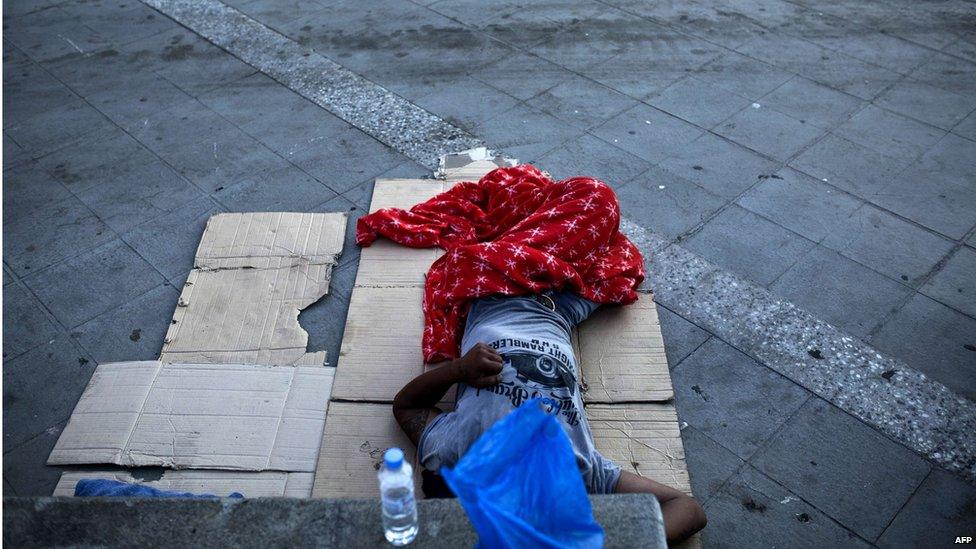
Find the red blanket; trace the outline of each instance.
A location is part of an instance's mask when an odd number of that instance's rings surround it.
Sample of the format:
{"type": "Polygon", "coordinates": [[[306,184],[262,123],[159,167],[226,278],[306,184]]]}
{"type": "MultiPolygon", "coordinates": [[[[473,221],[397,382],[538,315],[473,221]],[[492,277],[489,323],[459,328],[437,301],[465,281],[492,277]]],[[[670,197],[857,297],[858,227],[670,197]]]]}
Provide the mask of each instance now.
{"type": "Polygon", "coordinates": [[[522,295],[544,290],[569,288],[594,302],[627,304],[637,300],[636,288],[644,279],[644,262],[638,249],[618,229],[620,214],[616,196],[607,184],[591,178],[577,177],[555,182],[531,165],[495,169],[477,182],[463,182],[407,211],[399,208],[382,209],[358,219],[357,244],[367,247],[381,235],[403,245],[419,248],[439,246],[448,252],[434,262],[427,275],[424,300],[425,328],[423,336],[423,357],[428,364],[457,357],[468,304],[474,298],[493,294],[522,295]]]}

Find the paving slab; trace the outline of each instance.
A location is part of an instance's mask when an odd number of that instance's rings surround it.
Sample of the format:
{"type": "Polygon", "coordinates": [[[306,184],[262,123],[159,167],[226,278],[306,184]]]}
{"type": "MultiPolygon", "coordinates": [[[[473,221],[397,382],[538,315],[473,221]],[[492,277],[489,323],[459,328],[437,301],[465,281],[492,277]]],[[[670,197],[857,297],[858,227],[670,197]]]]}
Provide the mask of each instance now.
{"type": "Polygon", "coordinates": [[[824,180],[834,186],[866,200],[871,200],[877,195],[882,194],[891,181],[911,164],[912,159],[903,157],[899,158],[885,155],[865,146],[832,134],[828,134],[790,161],[789,166],[817,179],[824,180]]]}
{"type": "Polygon", "coordinates": [[[972,530],[976,523],[973,513],[976,496],[976,487],[943,470],[934,467],[930,474],[887,528],[884,533],[877,541],[877,546],[883,548],[904,548],[946,544],[953,544],[956,537],[972,530]]]}
{"type": "Polygon", "coordinates": [[[680,418],[742,459],[748,459],[776,432],[809,397],[809,393],[797,385],[755,361],[717,338],[712,338],[675,368],[672,374],[676,401],[680,418]]]}
{"type": "Polygon", "coordinates": [[[911,451],[891,441],[822,399],[813,398],[804,405],[787,425],[749,461],[753,466],[866,539],[875,540],[928,474],[931,466],[911,451]]]}
{"type": "Polygon", "coordinates": [[[27,285],[61,323],[69,329],[79,325],[140,295],[163,282],[163,277],[120,239],[115,239],[94,249],[57,264],[25,280],[27,285]],[[71,284],[65,284],[64,280],[71,280],[71,284]]]}
{"type": "Polygon", "coordinates": [[[188,272],[192,268],[196,250],[207,221],[211,216],[226,211],[208,196],[186,204],[170,213],[146,221],[122,234],[122,239],[159,272],[169,279],[188,272]]]}
{"type": "Polygon", "coordinates": [[[745,462],[728,450],[694,427],[686,426],[680,431],[693,492],[696,499],[704,505],[716,494],[729,478],[738,472],[745,462]]]}
{"type": "Polygon", "coordinates": [[[923,166],[916,165],[907,169],[891,180],[885,188],[870,198],[872,202],[899,215],[953,239],[960,239],[966,236],[976,222],[976,195],[972,191],[970,184],[959,179],[957,175],[939,172],[923,166]]]}
{"type": "Polygon", "coordinates": [[[910,74],[912,79],[933,85],[953,92],[970,95],[976,92],[976,63],[950,55],[941,53],[937,53],[910,74]]]}
{"type": "Polygon", "coordinates": [[[696,79],[733,92],[754,101],[773,91],[788,81],[793,77],[793,73],[762,61],[736,52],[727,52],[691,73],[696,79]]]}
{"type": "Polygon", "coordinates": [[[704,545],[711,547],[788,547],[792,546],[869,548],[870,544],[809,503],[752,467],[746,466],[741,472],[730,479],[724,488],[707,503],[705,510],[709,518],[709,525],[703,532],[704,545]]]}
{"type": "Polygon", "coordinates": [[[649,162],[658,162],[683,150],[685,146],[703,134],[702,129],[663,111],[643,104],[639,104],[607,120],[589,132],[594,135],[649,162]]]}
{"type": "Polygon", "coordinates": [[[602,84],[575,75],[525,101],[528,105],[550,114],[583,130],[595,127],[618,114],[638,105],[637,101],[602,84]]]}
{"type": "MultiPolygon", "coordinates": [[[[570,78],[574,74],[566,69],[536,56],[521,52],[517,52],[512,55],[472,72],[471,76],[502,92],[522,100],[529,99],[544,91],[549,89],[570,78]],[[531,78],[525,78],[524,74],[532,74],[531,78]]],[[[506,21],[499,24],[500,28],[512,29],[514,34],[521,35],[525,30],[512,26],[506,21]]]]}
{"type": "Polygon", "coordinates": [[[3,297],[3,361],[5,362],[57,337],[60,331],[56,323],[43,308],[40,303],[24,286],[16,285],[4,286],[3,297]]]}
{"type": "Polygon", "coordinates": [[[738,112],[750,104],[750,100],[727,90],[689,76],[672,84],[646,101],[652,105],[666,112],[704,128],[711,128],[738,112]]]}
{"type": "Polygon", "coordinates": [[[829,129],[844,121],[851,115],[866,104],[863,100],[816,83],[800,76],[796,76],[778,88],[756,100],[761,105],[783,113],[797,120],[822,128],[829,129]]]}
{"type": "Polygon", "coordinates": [[[293,212],[305,211],[338,195],[337,193],[302,170],[292,165],[286,164],[279,169],[273,169],[259,173],[243,175],[228,182],[227,186],[218,189],[210,195],[230,212],[279,211],[293,212]]]}
{"type": "Polygon", "coordinates": [[[468,130],[501,114],[518,104],[520,100],[510,95],[503,89],[499,90],[471,77],[464,77],[457,80],[450,80],[442,83],[434,82],[424,87],[424,91],[417,96],[409,98],[417,105],[440,116],[460,128],[468,130]]]}
{"type": "Polygon", "coordinates": [[[122,45],[175,28],[174,22],[141,3],[132,2],[128,0],[101,0],[92,2],[62,2],[59,8],[77,21],[84,21],[85,26],[95,31],[98,36],[115,45],[122,45]]]}
{"type": "Polygon", "coordinates": [[[617,194],[623,213],[631,218],[670,239],[674,239],[692,230],[727,203],[725,199],[709,192],[692,182],[657,167],[653,167],[617,190],[617,194]]]}
{"type": "MultiPolygon", "coordinates": [[[[63,200],[70,197],[71,193],[60,181],[49,174],[34,162],[25,162],[4,170],[3,177],[3,210],[5,220],[26,216],[33,210],[46,204],[63,200]]],[[[5,156],[10,153],[6,140],[4,146],[5,156]]]]}
{"type": "Polygon", "coordinates": [[[763,108],[760,103],[753,103],[728,119],[716,128],[715,132],[735,142],[780,161],[786,161],[823,134],[823,130],[768,108],[763,108]]]}
{"type": "Polygon", "coordinates": [[[474,135],[492,144],[505,154],[529,163],[536,162],[546,153],[583,134],[582,130],[561,121],[551,115],[525,105],[521,104],[472,129],[474,135]]]}
{"type": "Polygon", "coordinates": [[[944,131],[931,126],[873,106],[867,106],[837,128],[832,133],[888,156],[914,158],[918,157],[931,147],[945,135],[944,131]]]}
{"type": "Polygon", "coordinates": [[[732,142],[711,133],[704,133],[696,139],[683,146],[671,156],[659,163],[658,167],[663,168],[695,183],[714,194],[730,199],[734,198],[760,181],[760,176],[769,175],[779,168],[780,164],[732,142]]]}
{"type": "Polygon", "coordinates": [[[904,80],[894,85],[875,99],[874,104],[911,118],[917,119],[946,130],[950,130],[976,108],[976,101],[970,96],[961,95],[926,83],[904,80]]]}
{"type": "Polygon", "coordinates": [[[41,434],[46,430],[67,420],[86,385],[95,367],[95,362],[72,343],[68,336],[64,334],[8,362],[3,364],[3,432],[5,453],[41,434]]]}
{"type": "Polygon", "coordinates": [[[961,247],[954,252],[947,262],[919,291],[971,317],[976,318],[976,277],[973,276],[976,271],[976,251],[966,247],[961,247]]]}
{"type": "Polygon", "coordinates": [[[536,165],[552,174],[556,179],[560,179],[585,174],[603,181],[616,189],[650,167],[650,163],[600,139],[587,134],[574,139],[547,153],[539,159],[536,165]]]}
{"type": "Polygon", "coordinates": [[[921,294],[915,294],[906,304],[888,318],[871,338],[871,343],[881,351],[900,357],[906,363],[945,385],[970,400],[976,400],[976,350],[976,321],[971,318],[921,294]]]}
{"type": "Polygon", "coordinates": [[[4,130],[20,145],[31,152],[32,157],[36,158],[78,141],[98,131],[111,128],[109,119],[81,99],[71,98],[65,102],[44,111],[14,125],[5,126],[4,130]]]}
{"type": "Polygon", "coordinates": [[[696,350],[711,336],[709,332],[695,325],[674,312],[657,303],[657,311],[662,333],[665,343],[665,350],[669,366],[672,369],[682,362],[689,355],[696,350]]]}
{"type": "Polygon", "coordinates": [[[25,443],[18,446],[9,448],[5,447],[3,457],[3,472],[5,483],[9,482],[17,496],[28,497],[50,496],[53,492],[61,475],[61,468],[45,466],[45,462],[66,423],[60,423],[47,428],[40,434],[25,443]]]}
{"type": "Polygon", "coordinates": [[[78,22],[75,16],[57,7],[51,7],[18,17],[18,25],[6,28],[5,38],[29,55],[34,61],[53,61],[68,57],[79,57],[88,52],[96,51],[107,46],[108,42],[91,28],[78,22]]]}
{"type": "Polygon", "coordinates": [[[770,286],[774,293],[793,302],[854,336],[865,338],[905,301],[913,294],[911,289],[829,249],[818,245],[805,255],[770,286]]]}
{"type": "Polygon", "coordinates": [[[702,228],[683,241],[686,248],[717,264],[721,264],[737,274],[764,286],[770,284],[800,259],[815,243],[777,224],[736,205],[732,204],[706,223],[702,228]]]}

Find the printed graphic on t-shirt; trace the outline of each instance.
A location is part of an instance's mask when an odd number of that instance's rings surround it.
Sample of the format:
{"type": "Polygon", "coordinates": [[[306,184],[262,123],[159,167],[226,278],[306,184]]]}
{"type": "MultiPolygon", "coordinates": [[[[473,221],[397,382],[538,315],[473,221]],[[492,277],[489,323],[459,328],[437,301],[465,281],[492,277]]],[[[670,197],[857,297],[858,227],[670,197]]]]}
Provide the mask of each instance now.
{"type": "Polygon", "coordinates": [[[580,421],[580,413],[574,401],[576,386],[576,378],[568,362],[568,355],[550,342],[534,339],[529,341],[512,338],[502,338],[487,344],[501,354],[506,367],[511,367],[516,373],[514,379],[504,379],[496,385],[482,389],[477,389],[478,393],[485,391],[509,398],[513,407],[517,407],[527,400],[534,398],[541,397],[549,412],[562,414],[569,425],[576,426],[580,421]]]}

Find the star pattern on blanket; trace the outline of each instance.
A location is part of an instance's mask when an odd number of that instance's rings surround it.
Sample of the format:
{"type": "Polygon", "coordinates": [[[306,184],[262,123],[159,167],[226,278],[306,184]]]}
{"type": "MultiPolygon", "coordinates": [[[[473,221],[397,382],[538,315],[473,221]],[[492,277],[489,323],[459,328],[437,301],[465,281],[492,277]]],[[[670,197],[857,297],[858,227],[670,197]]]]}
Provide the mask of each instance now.
{"type": "Polygon", "coordinates": [[[400,244],[417,248],[441,247],[448,251],[435,262],[427,273],[424,300],[425,327],[422,342],[424,361],[432,363],[457,357],[469,302],[476,298],[494,294],[525,295],[549,289],[570,289],[595,302],[626,304],[637,300],[636,288],[644,279],[644,261],[638,248],[619,231],[620,212],[616,196],[610,186],[593,178],[577,177],[555,181],[531,165],[497,168],[477,182],[464,182],[408,210],[387,207],[360,218],[357,225],[357,244],[369,247],[380,235],[400,244]]]}

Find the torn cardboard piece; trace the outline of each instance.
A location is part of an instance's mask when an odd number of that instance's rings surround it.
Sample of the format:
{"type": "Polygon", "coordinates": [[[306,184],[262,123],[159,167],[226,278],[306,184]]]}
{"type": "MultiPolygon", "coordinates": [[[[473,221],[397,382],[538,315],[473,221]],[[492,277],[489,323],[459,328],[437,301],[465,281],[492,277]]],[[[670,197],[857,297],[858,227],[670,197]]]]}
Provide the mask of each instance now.
{"type": "Polygon", "coordinates": [[[312,491],[313,498],[379,498],[379,490],[376,475],[382,461],[384,450],[393,447],[401,448],[405,454],[405,459],[414,464],[415,492],[418,498],[422,497],[419,468],[416,463],[416,452],[413,444],[403,432],[393,418],[392,408],[386,404],[331,402],[324,433],[312,491]]]}
{"type": "Polygon", "coordinates": [[[62,474],[52,496],[73,496],[75,487],[78,481],[84,479],[104,479],[130,483],[137,483],[163,490],[215,495],[225,497],[234,492],[242,493],[246,498],[265,497],[283,497],[306,498],[310,497],[313,481],[313,473],[302,473],[274,471],[248,472],[213,470],[168,470],[162,473],[160,478],[153,480],[142,480],[125,471],[113,470],[66,470],[62,474]]]}
{"type": "Polygon", "coordinates": [[[451,183],[463,181],[476,181],[489,172],[499,167],[516,166],[519,160],[504,157],[484,147],[479,147],[458,153],[443,155],[440,159],[440,165],[435,177],[451,183]]]}
{"type": "Polygon", "coordinates": [[[313,472],[323,427],[335,369],[318,366],[291,366],[180,364],[146,361],[102,364],[97,367],[48,460],[51,465],[110,463],[125,466],[161,466],[178,469],[184,468],[259,471],[313,472]]]}
{"type": "Polygon", "coordinates": [[[638,402],[665,402],[673,399],[673,392],[664,345],[653,294],[642,292],[637,302],[624,306],[606,306],[599,309],[578,327],[579,351],[577,355],[581,370],[585,401],[589,403],[638,402]]]}
{"type": "Polygon", "coordinates": [[[327,294],[332,270],[342,249],[346,222],[346,214],[316,214],[260,212],[239,214],[219,214],[210,218],[196,254],[195,266],[188,276],[166,337],[160,359],[166,362],[288,365],[288,364],[322,365],[325,359],[324,353],[306,353],[308,335],[297,322],[299,312],[327,294]]]}
{"type": "Polygon", "coordinates": [[[673,403],[641,403],[637,404],[592,404],[586,406],[586,414],[594,439],[595,448],[605,457],[612,460],[627,471],[669,485],[691,495],[691,489],[677,415],[673,403]]]}

